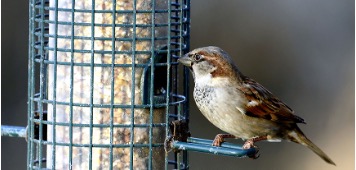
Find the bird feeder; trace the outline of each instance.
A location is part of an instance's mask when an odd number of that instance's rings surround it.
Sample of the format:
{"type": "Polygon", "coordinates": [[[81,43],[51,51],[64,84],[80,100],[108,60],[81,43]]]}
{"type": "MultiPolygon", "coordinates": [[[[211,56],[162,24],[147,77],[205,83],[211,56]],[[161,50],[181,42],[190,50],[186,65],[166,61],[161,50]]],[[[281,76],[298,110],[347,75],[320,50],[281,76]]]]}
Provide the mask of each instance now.
{"type": "Polygon", "coordinates": [[[174,2],[163,0],[150,1],[142,0],[127,1],[117,0],[101,0],[85,1],[81,0],[45,1],[34,1],[30,2],[30,50],[29,89],[28,164],[29,168],[71,169],[145,169],[162,169],[169,164],[163,146],[167,130],[170,114],[178,115],[178,107],[183,107],[184,97],[177,94],[177,82],[172,81],[178,79],[176,58],[188,51],[189,26],[189,5],[188,1],[174,2]],[[40,133],[36,139],[36,123],[40,133]],[[155,76],[159,72],[160,77],[155,76]]]}

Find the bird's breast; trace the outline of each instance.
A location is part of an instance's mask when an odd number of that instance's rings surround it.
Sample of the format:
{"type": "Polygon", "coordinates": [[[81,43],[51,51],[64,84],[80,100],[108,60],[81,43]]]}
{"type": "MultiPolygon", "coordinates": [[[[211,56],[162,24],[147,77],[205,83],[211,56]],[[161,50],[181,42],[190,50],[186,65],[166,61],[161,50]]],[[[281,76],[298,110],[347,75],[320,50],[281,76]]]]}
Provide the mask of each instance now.
{"type": "Polygon", "coordinates": [[[217,127],[226,132],[245,139],[251,138],[257,136],[264,135],[268,133],[275,128],[275,124],[269,121],[258,118],[247,116],[244,113],[243,105],[247,102],[242,96],[241,92],[232,86],[217,87],[213,87],[208,85],[195,85],[194,92],[194,98],[197,105],[199,109],[206,118],[213,124],[217,127]]]}

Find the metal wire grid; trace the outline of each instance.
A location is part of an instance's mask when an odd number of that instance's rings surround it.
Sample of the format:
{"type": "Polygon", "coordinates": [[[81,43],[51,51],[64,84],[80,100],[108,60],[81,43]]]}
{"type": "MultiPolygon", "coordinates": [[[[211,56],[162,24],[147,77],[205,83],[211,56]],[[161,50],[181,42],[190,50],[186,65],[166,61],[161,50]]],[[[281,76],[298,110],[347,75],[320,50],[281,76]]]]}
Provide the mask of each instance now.
{"type": "MultiPolygon", "coordinates": [[[[110,1],[112,8],[108,10],[102,9],[95,9],[96,0],[91,0],[91,9],[77,9],[75,0],[71,4],[71,8],[61,8],[56,0],[51,1],[45,0],[31,0],[29,12],[30,20],[29,42],[28,109],[28,169],[40,169],[45,168],[56,169],[56,151],[59,146],[68,147],[68,160],[69,168],[73,169],[73,147],[89,148],[88,168],[92,170],[93,148],[109,148],[109,169],[115,169],[113,163],[116,158],[113,153],[114,148],[130,148],[129,168],[134,169],[134,148],[148,148],[147,169],[153,169],[153,149],[157,147],[163,147],[163,143],[153,143],[153,131],[155,127],[165,127],[165,136],[168,136],[168,122],[172,119],[187,118],[187,105],[183,104],[186,99],[178,94],[178,75],[176,59],[182,54],[188,52],[189,42],[189,0],[168,0],[166,9],[156,9],[156,0],[150,2],[151,10],[137,10],[138,0],[134,0],[132,9],[126,10],[116,10],[116,6],[120,1],[110,1]],[[132,87],[135,83],[135,70],[150,67],[150,75],[149,104],[135,104],[135,88],[131,88],[131,104],[119,104],[114,102],[114,94],[115,68],[132,68],[132,87]],[[111,92],[110,103],[104,104],[94,102],[94,72],[97,67],[111,69],[111,92]],[[90,71],[90,99],[88,103],[74,102],[73,96],[74,90],[73,86],[75,75],[74,67],[88,67],[90,71]],[[57,83],[57,68],[63,66],[70,67],[70,80],[69,101],[63,101],[57,100],[57,90],[62,85],[57,83]],[[155,68],[162,66],[166,67],[167,75],[161,79],[166,79],[165,100],[162,104],[155,102],[154,90],[155,68]],[[112,35],[115,35],[115,28],[130,28],[134,31],[131,37],[98,37],[94,34],[96,26],[108,28],[112,28],[112,35]],[[119,42],[131,42],[132,46],[130,51],[112,50],[95,50],[95,40],[104,41],[110,41],[113,47],[119,42]],[[97,144],[93,143],[94,128],[110,128],[110,144],[97,144]],[[114,128],[129,128],[131,132],[129,144],[114,144],[114,128]],[[114,122],[114,108],[130,109],[131,120],[129,124],[119,124],[114,122]],[[82,107],[89,108],[90,123],[74,123],[73,119],[75,112],[74,107],[82,107]],[[90,128],[89,137],[89,143],[85,144],[72,142],[74,136],[73,128],[90,128]],[[98,108],[105,108],[110,109],[110,123],[94,124],[94,110],[98,108]],[[134,143],[134,131],[138,128],[149,128],[149,143],[134,143]],[[137,108],[144,109],[149,109],[149,121],[145,124],[135,124],[135,112],[137,108]],[[68,127],[69,142],[57,142],[56,126],[68,127]],[[69,122],[61,122],[57,120],[58,115],[63,114],[56,108],[61,105],[69,107],[69,122]],[[155,108],[165,108],[165,123],[154,123],[153,120],[155,108]],[[112,24],[105,24],[95,22],[95,14],[112,14],[112,24]],[[133,15],[133,23],[115,23],[118,14],[133,15]],[[75,26],[90,26],[90,36],[83,35],[79,36],[75,34],[75,26]],[[115,57],[119,54],[132,56],[132,62],[123,64],[115,63],[115,57]],[[140,24],[135,21],[138,14],[148,14],[152,19],[150,24],[140,24]],[[90,49],[76,49],[74,45],[76,40],[87,40],[91,42],[90,49]],[[111,55],[111,63],[97,63],[94,58],[96,54],[101,55],[111,55]],[[138,37],[135,30],[140,28],[150,28],[152,37],[138,37]],[[74,22],[77,13],[90,14],[91,22],[74,22]],[[90,62],[75,62],[75,53],[90,54],[90,62]],[[149,50],[136,50],[137,41],[149,41],[151,46],[149,50]],[[142,54],[150,55],[149,63],[135,63],[135,57],[142,54]],[[71,36],[58,34],[59,26],[66,26],[70,27],[71,36]],[[168,14],[167,23],[155,23],[157,14],[168,14]],[[57,55],[59,52],[70,53],[70,61],[60,61],[57,55]],[[58,21],[62,12],[71,13],[70,22],[58,21]],[[166,28],[168,33],[164,36],[156,37],[156,28],[166,28]],[[67,48],[58,48],[61,39],[69,40],[71,45],[67,48]],[[164,53],[166,58],[165,63],[157,63],[156,58],[158,53],[164,53]],[[165,41],[168,45],[164,48],[157,49],[156,41],[165,41]],[[45,155],[51,152],[50,161],[45,155]],[[51,134],[51,139],[46,140],[47,134],[51,134]],[[47,118],[47,110],[53,114],[47,118]],[[47,126],[54,127],[47,132],[47,126]],[[50,13],[54,14],[54,18],[50,18],[50,13]],[[54,83],[48,83],[50,77],[54,83]],[[51,47],[49,38],[53,40],[51,47]],[[35,133],[37,129],[39,133],[37,137],[35,133]],[[53,72],[48,71],[51,66],[53,72]],[[55,33],[50,33],[52,28],[55,33]],[[53,53],[53,58],[48,56],[53,53]],[[49,92],[51,88],[54,92],[49,92]]],[[[187,169],[187,154],[185,150],[182,155],[174,155],[175,160],[169,160],[167,152],[164,160],[166,170],[171,163],[176,168],[187,169]]],[[[184,76],[184,95],[188,96],[187,78],[188,74],[185,69],[184,76]]]]}

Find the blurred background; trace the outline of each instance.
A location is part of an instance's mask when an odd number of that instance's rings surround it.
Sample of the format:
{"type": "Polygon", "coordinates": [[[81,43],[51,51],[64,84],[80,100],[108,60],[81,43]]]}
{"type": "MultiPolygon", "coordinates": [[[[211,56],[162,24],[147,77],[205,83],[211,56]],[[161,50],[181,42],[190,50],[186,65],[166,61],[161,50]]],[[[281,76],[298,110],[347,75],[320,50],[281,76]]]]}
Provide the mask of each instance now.
{"type": "MultiPolygon", "coordinates": [[[[213,45],[221,47],[231,55],[242,72],[251,77],[266,87],[295,110],[296,114],[304,118],[308,124],[300,126],[307,136],[330,156],[337,163],[336,167],[327,164],[307,148],[290,142],[274,143],[262,142],[258,144],[261,156],[256,160],[227,157],[196,153],[190,153],[190,169],[225,169],[310,170],[316,169],[331,170],[347,170],[355,169],[355,110],[354,106],[355,102],[355,43],[355,17],[354,13],[355,1],[351,0],[342,0],[338,1],[330,0],[271,0],[267,1],[247,0],[191,0],[191,49],[204,46],[213,45]]],[[[2,63],[1,106],[1,124],[25,126],[27,122],[27,79],[28,39],[28,1],[22,0],[13,1],[9,0],[2,0],[2,39],[1,56],[2,63]]],[[[26,169],[26,143],[24,139],[2,137],[2,169],[26,169]]],[[[197,109],[194,103],[190,103],[191,122],[190,126],[191,132],[194,137],[213,139],[217,133],[222,133],[206,120],[197,109]]],[[[229,140],[229,142],[243,143],[239,140],[229,140]]]]}

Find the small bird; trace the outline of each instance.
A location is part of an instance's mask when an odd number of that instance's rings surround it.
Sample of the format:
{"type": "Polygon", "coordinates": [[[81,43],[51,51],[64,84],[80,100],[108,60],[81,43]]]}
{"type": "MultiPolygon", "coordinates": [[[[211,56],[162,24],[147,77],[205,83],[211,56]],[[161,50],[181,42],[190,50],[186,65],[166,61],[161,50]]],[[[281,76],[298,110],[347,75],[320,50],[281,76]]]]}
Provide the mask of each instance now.
{"type": "Polygon", "coordinates": [[[213,146],[219,146],[224,142],[224,138],[240,138],[246,140],[243,146],[244,150],[255,146],[254,143],[262,140],[275,141],[287,140],[304,145],[310,149],[328,163],[336,165],[326,154],[306,137],[297,125],[297,123],[306,123],[303,119],[295,115],[294,111],[259,83],[241,73],[228,54],[219,47],[209,46],[207,47],[197,48],[177,60],[191,70],[195,83],[193,95],[197,106],[204,116],[213,124],[220,129],[229,134],[217,134],[213,142],[213,146]]]}

